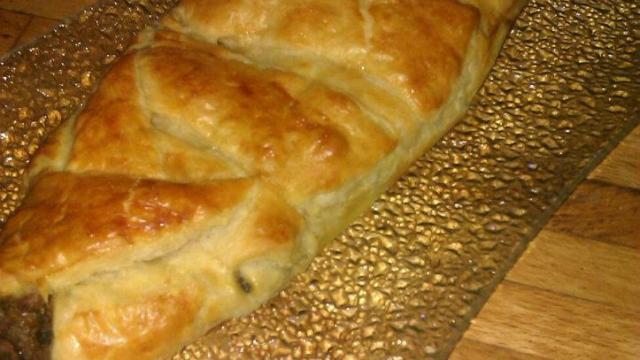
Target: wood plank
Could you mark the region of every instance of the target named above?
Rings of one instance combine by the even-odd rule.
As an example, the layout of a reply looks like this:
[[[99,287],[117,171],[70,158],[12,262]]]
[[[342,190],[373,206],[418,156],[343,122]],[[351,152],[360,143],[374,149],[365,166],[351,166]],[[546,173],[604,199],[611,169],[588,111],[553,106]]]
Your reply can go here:
[[[542,360],[547,358],[522,353],[509,349],[504,348],[497,346],[471,340],[464,338],[456,345],[456,347],[449,357],[450,360],[483,360],[487,359],[498,360]]]
[[[640,190],[640,126],[637,126],[605,159],[589,176],[589,179],[597,180],[625,187],[628,187]]]
[[[498,288],[465,334],[465,338],[513,350],[518,352],[557,359],[636,359],[640,351],[640,315],[635,311],[563,295],[506,280]]]
[[[16,43],[15,46],[19,46],[23,45],[32,41],[38,37],[50,31],[59,21],[40,17],[34,16],[29,23]]]
[[[0,55],[10,50],[14,45],[29,22],[30,17],[26,15],[0,9]]]
[[[40,0],[31,0],[27,1],[23,0],[0,0],[0,8],[33,15],[54,19],[60,19],[74,14],[85,7],[96,2],[96,0],[68,0],[62,1]]]
[[[640,282],[637,278],[640,274],[640,250],[593,240],[588,240],[543,230],[529,246],[525,253],[507,275],[508,280],[549,290],[559,293],[586,299],[629,308],[636,311],[640,310]]]
[[[640,248],[640,231],[638,227],[638,222],[640,218],[640,191],[629,189],[594,181],[584,181],[553,216],[545,227],[546,230],[572,235],[577,237],[614,243],[632,247]]]

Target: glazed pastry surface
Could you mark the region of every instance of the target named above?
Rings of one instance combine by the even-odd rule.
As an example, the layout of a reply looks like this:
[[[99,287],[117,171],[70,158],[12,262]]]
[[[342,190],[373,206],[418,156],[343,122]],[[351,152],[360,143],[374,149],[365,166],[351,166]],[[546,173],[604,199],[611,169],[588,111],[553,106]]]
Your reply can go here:
[[[490,69],[511,22],[525,3],[521,0],[225,0],[184,0],[158,27],[145,30],[127,53],[114,65],[82,112],[61,126],[35,158],[25,179],[30,186],[21,207],[0,232],[0,296],[20,296],[36,291],[54,302],[52,359],[165,359],[225,319],[246,314],[277,294],[297,272],[303,271],[317,252],[358,216],[461,116]]]

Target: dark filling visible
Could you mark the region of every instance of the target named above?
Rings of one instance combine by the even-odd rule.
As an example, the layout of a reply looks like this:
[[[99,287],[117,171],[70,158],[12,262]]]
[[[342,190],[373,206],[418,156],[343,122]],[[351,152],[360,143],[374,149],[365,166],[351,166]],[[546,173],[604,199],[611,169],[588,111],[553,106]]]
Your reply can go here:
[[[252,290],[252,286],[250,282],[243,277],[240,273],[236,271],[234,274],[235,275],[235,279],[240,288],[246,293],[249,294]]]
[[[52,338],[51,317],[51,308],[38,293],[21,297],[12,297],[0,298],[0,360],[46,360],[50,358],[50,346]]]

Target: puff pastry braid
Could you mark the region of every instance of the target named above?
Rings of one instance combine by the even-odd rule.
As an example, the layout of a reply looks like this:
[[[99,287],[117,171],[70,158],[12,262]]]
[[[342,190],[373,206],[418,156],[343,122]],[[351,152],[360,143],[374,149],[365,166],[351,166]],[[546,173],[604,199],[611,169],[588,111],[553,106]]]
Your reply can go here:
[[[22,206],[0,233],[0,296],[18,296],[36,292],[53,302],[53,359],[151,359],[167,357],[221,321],[250,312],[282,289],[294,274],[304,269],[319,249],[342,230],[461,116],[490,68],[512,20],[525,2],[520,0],[184,0],[157,28],[145,30],[126,55],[113,66],[84,110],[61,127],[33,160],[26,180],[30,186]]]

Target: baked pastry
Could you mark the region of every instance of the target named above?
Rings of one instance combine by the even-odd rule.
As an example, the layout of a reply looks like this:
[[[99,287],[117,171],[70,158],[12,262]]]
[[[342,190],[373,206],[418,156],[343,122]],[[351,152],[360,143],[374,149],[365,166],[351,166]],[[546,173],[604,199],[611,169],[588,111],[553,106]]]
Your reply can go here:
[[[304,269],[320,248],[338,234],[459,118],[488,72],[512,20],[525,2],[514,0],[384,0],[185,0],[156,28],[145,30],[126,55],[113,66],[84,110],[61,127],[33,160],[25,180],[29,188],[22,205],[0,233],[0,296],[22,297],[37,292],[53,306],[52,359],[151,359],[167,357],[221,321],[251,311],[277,293],[293,275]]]

